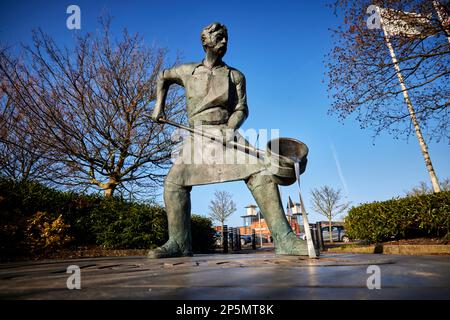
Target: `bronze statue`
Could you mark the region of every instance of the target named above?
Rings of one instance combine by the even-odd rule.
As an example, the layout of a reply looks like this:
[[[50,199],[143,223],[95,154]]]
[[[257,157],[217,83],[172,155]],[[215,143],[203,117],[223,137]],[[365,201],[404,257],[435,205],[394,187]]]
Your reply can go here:
[[[277,254],[308,255],[306,242],[296,237],[287,220],[282,205],[276,180],[267,168],[267,163],[253,157],[253,161],[248,161],[248,154],[232,148],[227,148],[216,142],[200,137],[201,148],[195,148],[195,138],[192,134],[184,143],[181,153],[192,161],[198,151],[211,155],[223,150],[226,160],[232,158],[231,162],[196,162],[177,159],[165,179],[164,188],[164,200],[168,218],[169,240],[162,246],[148,253],[149,258],[192,256],[190,221],[191,208],[190,193],[192,186],[197,185],[239,180],[245,180],[268,225],[274,240]],[[203,130],[216,136],[221,135],[225,141],[234,141],[246,145],[250,145],[237,131],[248,115],[245,77],[241,72],[225,64],[222,59],[227,50],[228,34],[226,27],[219,23],[212,23],[203,29],[200,36],[206,56],[200,63],[189,63],[165,70],[159,75],[157,87],[157,102],[151,119],[160,122],[164,114],[165,99],[170,85],[177,84],[185,88],[187,113],[190,127],[201,125]],[[305,171],[306,162],[302,162],[301,172]]]

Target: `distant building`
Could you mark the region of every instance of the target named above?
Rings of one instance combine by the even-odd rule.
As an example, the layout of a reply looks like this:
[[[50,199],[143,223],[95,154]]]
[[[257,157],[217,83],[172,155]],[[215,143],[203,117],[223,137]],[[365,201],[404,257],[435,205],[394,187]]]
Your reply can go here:
[[[244,215],[240,216],[243,220],[243,226],[238,227],[241,235],[251,235],[253,229],[258,239],[259,236],[265,239],[264,242],[271,242],[271,234],[263,215],[260,211],[257,206],[253,204],[250,204],[245,207],[246,211]],[[294,233],[298,235],[303,232],[302,219],[302,215],[299,203],[292,203],[290,197],[286,210],[286,217]],[[218,226],[214,228],[217,232],[221,232],[221,228],[222,227]]]
[[[292,203],[292,202],[289,197],[289,201],[287,205],[286,212],[287,212],[286,216],[290,224],[292,229],[296,235],[298,235],[303,232],[304,232],[302,222],[302,215],[300,203]]]
[[[240,229],[241,234],[247,235],[251,235],[253,228],[255,231],[256,235],[261,235],[269,239],[270,235],[270,231],[264,218],[263,214],[259,211],[257,205],[250,204],[244,208],[246,208],[246,214],[242,216],[243,220],[243,225]],[[301,217],[300,204],[297,203],[291,207],[289,203],[288,204],[286,217],[291,227],[295,234],[300,234],[300,226],[299,222]]]
[[[257,205],[250,204],[244,208],[246,208],[246,214],[242,216],[243,220],[243,225],[240,229],[241,234],[246,235],[251,235],[253,228],[257,236],[266,238],[264,242],[271,242],[270,235],[270,231],[266,222],[261,212],[259,211]]]
[[[264,220],[261,215],[261,213],[257,210],[258,206],[251,204],[250,204],[244,208],[246,208],[246,214],[242,216],[243,220],[243,226],[239,228],[241,228],[241,234],[251,234],[252,229],[255,225],[259,225],[259,220]]]

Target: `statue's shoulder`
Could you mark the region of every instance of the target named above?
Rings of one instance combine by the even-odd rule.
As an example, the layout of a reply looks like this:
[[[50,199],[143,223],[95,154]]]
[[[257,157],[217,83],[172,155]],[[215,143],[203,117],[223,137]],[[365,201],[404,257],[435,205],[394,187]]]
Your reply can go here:
[[[187,63],[181,64],[175,67],[173,67],[177,69],[178,73],[186,75],[191,74],[192,74],[193,70],[199,65],[199,63],[191,62],[192,63]]]
[[[245,77],[243,73],[237,69],[232,67],[229,67],[228,65],[228,67],[230,70],[231,77],[233,81],[237,83],[243,81],[245,81]]]

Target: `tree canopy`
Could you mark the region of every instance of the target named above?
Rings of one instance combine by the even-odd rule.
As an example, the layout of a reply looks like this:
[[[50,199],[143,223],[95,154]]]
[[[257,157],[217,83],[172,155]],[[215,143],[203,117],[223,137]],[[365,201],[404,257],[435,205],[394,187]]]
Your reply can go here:
[[[448,1],[410,0],[337,0],[332,5],[337,15],[343,17],[343,23],[333,30],[334,49],[326,56],[328,88],[332,104],[329,110],[329,114],[335,114],[342,120],[354,115],[361,128],[373,128],[376,136],[383,131],[387,131],[396,137],[414,134],[414,128],[411,123],[410,115],[403,99],[403,91],[399,84],[396,71],[385,42],[385,38],[381,28],[373,28],[377,18],[368,8],[371,4],[383,9],[389,9],[390,15],[384,18],[384,22],[402,20],[410,28],[421,28],[420,34],[415,36],[393,35],[390,38],[395,53],[420,126],[427,138],[439,141],[443,139],[450,142],[449,128],[450,116],[449,100],[450,94],[450,57]]]
[[[50,182],[80,189],[97,188],[110,197],[116,189],[127,193],[138,187],[151,193],[160,185],[170,162],[172,148],[175,143],[171,137],[172,129],[149,120],[156,96],[156,81],[158,75],[167,65],[167,49],[147,46],[139,34],[130,35],[125,29],[117,40],[110,33],[110,19],[106,16],[100,20],[102,29],[95,35],[89,33],[76,39],[73,48],[62,47],[41,30],[34,30],[32,45],[23,46],[19,55],[14,55],[7,49],[2,50],[0,56],[0,71],[2,87],[2,121],[5,125],[1,136],[0,153],[13,151],[15,159],[20,152],[47,159],[45,174],[40,176]],[[165,116],[181,123],[185,115],[182,97],[175,88],[169,93]],[[2,172],[11,177],[3,168],[15,160],[3,157]]]

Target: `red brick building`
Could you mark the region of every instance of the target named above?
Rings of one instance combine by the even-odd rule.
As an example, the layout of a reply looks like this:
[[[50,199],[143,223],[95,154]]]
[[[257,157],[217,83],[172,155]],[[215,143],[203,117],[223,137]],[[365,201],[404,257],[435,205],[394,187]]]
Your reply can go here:
[[[244,208],[246,208],[246,214],[240,217],[243,218],[243,226],[238,227],[241,235],[251,235],[254,228],[257,238],[260,236],[264,239],[264,242],[270,242],[270,231],[264,217],[258,209],[256,205],[250,204]],[[294,204],[292,203],[286,207],[286,217],[291,227],[295,234],[299,234],[303,231],[301,216],[300,204]],[[215,229],[217,232],[221,232],[221,226],[216,226]]]
[[[243,220],[243,226],[239,227],[241,234],[250,235],[253,229],[258,236],[260,234],[268,239],[270,236],[270,231],[264,218],[257,206],[251,204],[246,207],[246,214],[242,216]],[[299,234],[302,229],[300,226],[300,221],[301,213],[299,204],[296,204],[291,207],[287,206],[287,212],[286,217],[291,227],[295,234]]]

